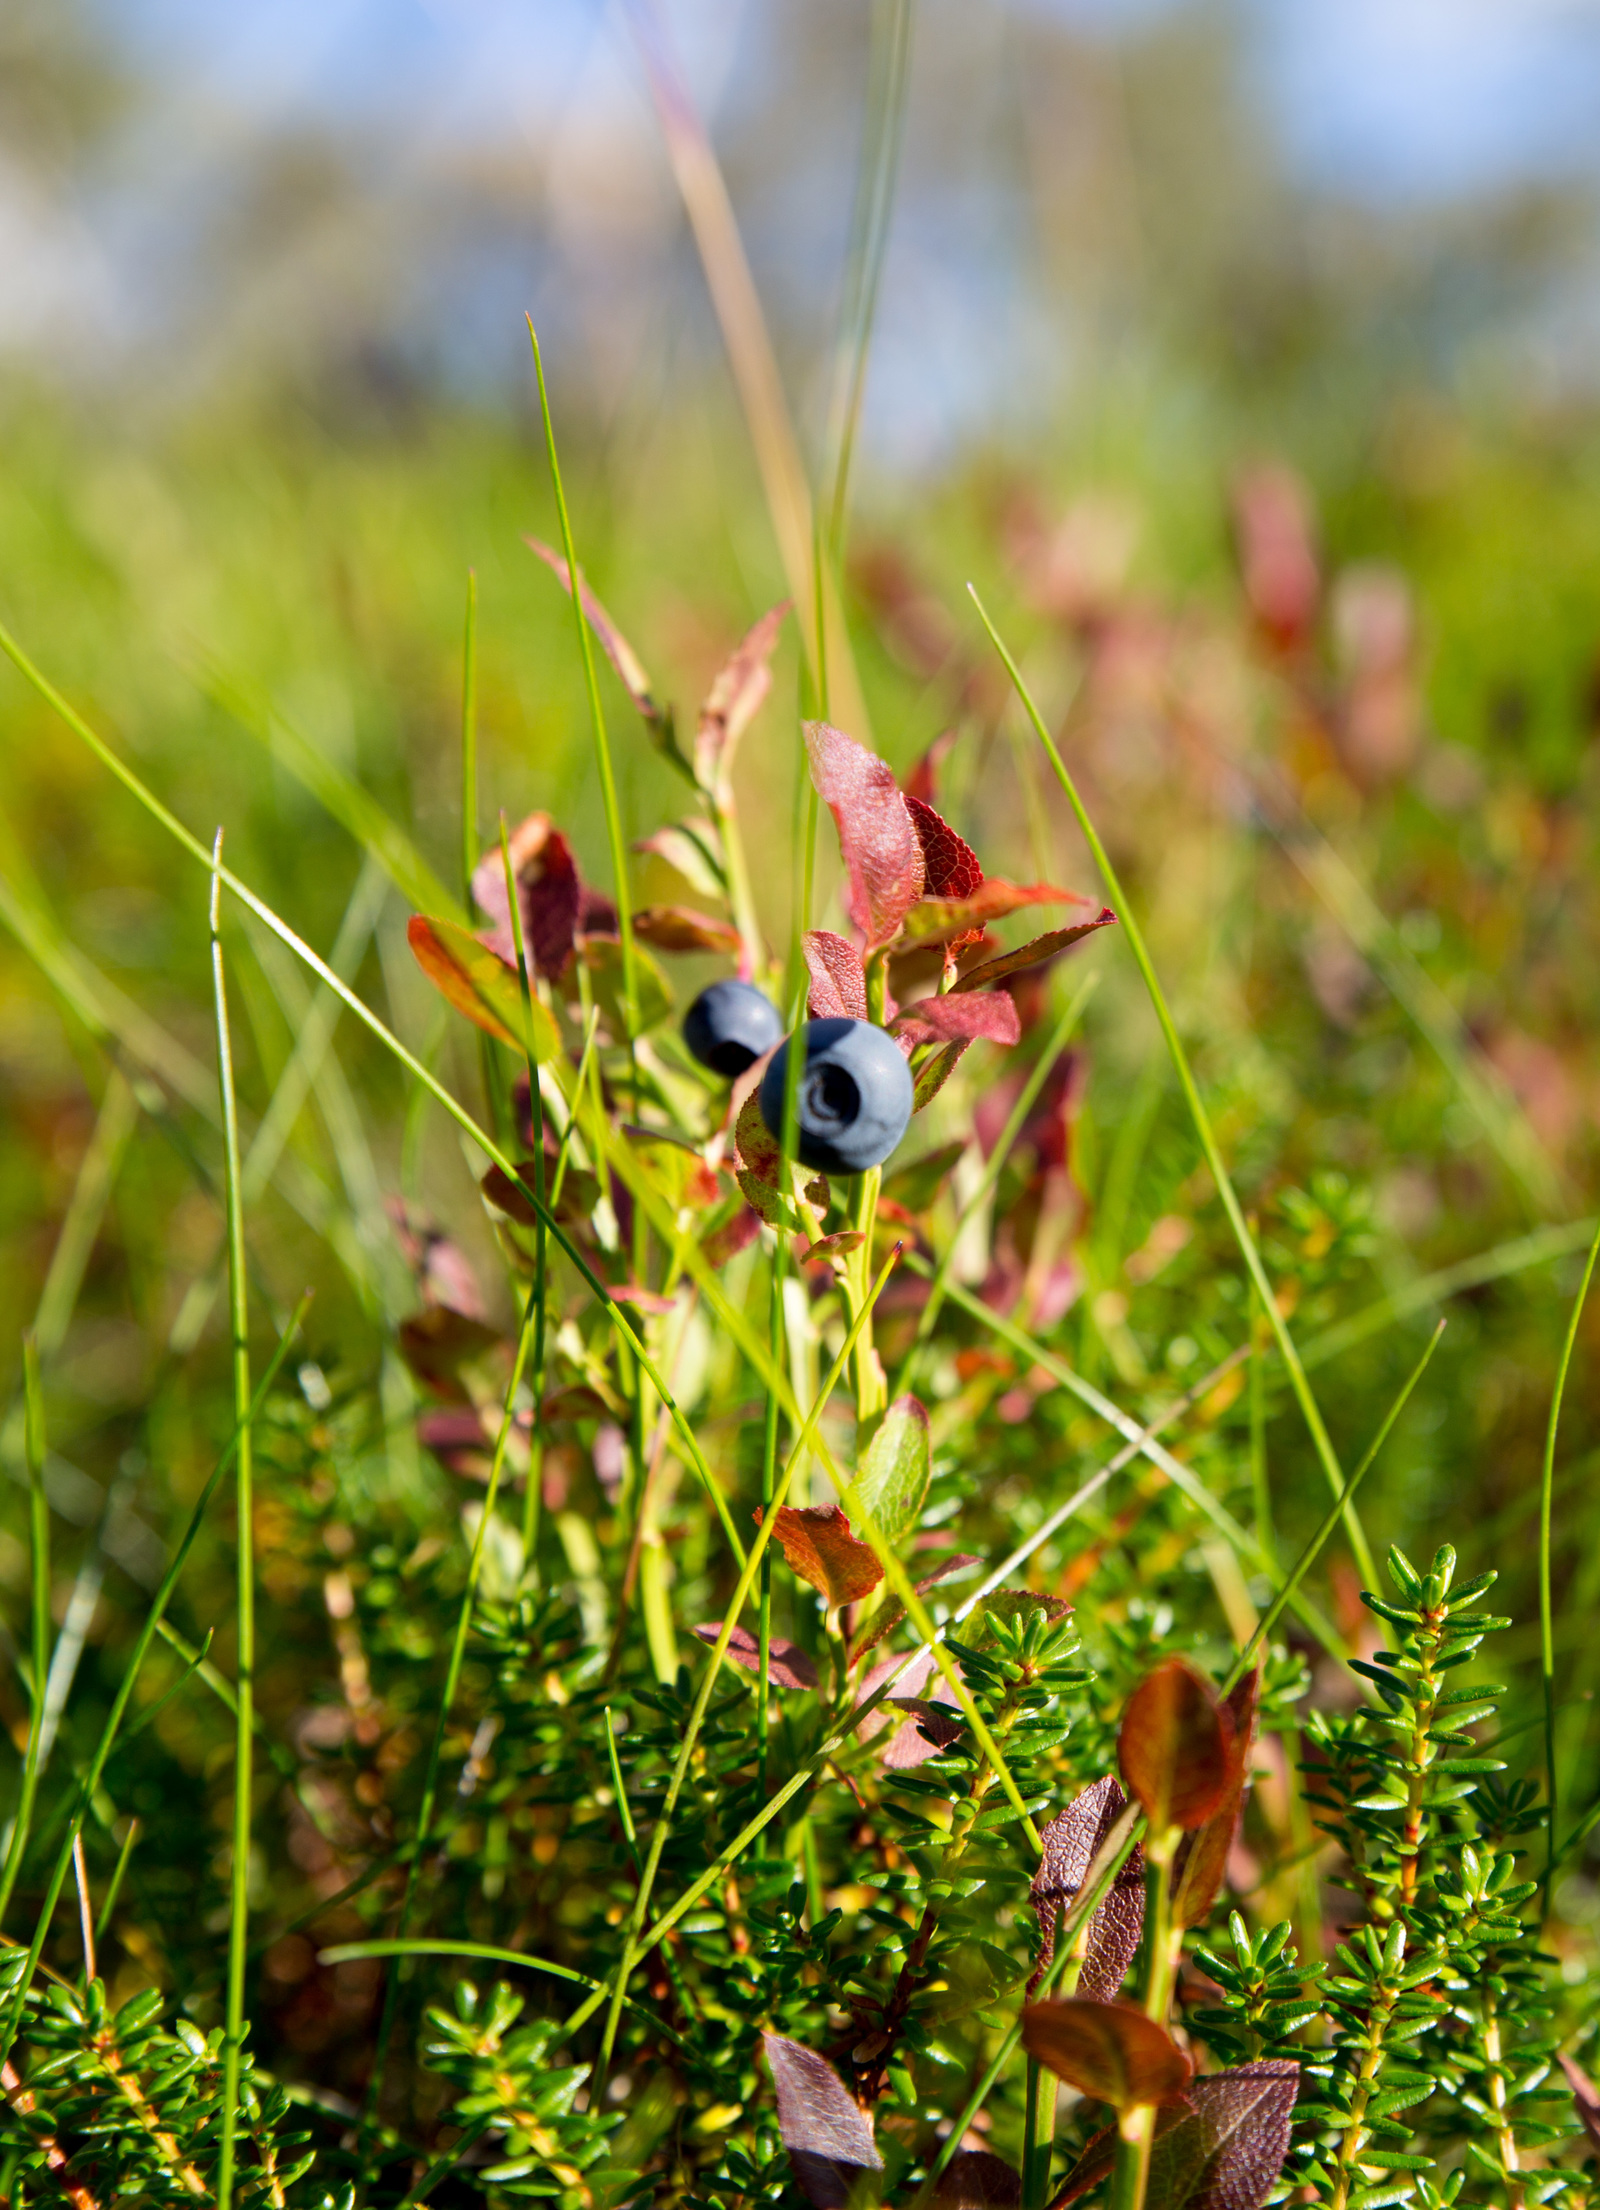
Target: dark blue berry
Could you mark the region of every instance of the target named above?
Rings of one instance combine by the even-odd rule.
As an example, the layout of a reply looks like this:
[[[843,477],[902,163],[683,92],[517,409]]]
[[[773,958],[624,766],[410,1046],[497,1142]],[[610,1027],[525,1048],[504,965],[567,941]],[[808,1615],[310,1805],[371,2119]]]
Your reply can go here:
[[[736,1078],[776,1043],[782,1035],[782,1019],[768,998],[751,983],[729,978],[712,983],[693,1001],[683,1020],[683,1037],[690,1052],[698,1062],[725,1078]]]
[[[828,1018],[811,1021],[804,1028],[805,1060],[797,1092],[797,1157],[807,1167],[835,1175],[856,1175],[882,1163],[894,1151],[905,1133],[913,1108],[913,1083],[907,1062],[894,1040],[883,1030],[863,1020]],[[787,1039],[770,1061],[761,1081],[760,1108],[769,1129],[782,1138],[789,1044]]]

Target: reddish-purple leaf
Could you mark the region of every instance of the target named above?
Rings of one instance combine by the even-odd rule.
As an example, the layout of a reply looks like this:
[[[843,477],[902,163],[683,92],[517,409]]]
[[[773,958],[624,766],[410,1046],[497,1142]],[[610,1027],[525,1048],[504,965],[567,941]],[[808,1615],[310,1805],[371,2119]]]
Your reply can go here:
[[[877,1587],[883,1578],[883,1570],[871,1548],[857,1540],[851,1532],[849,1519],[836,1504],[804,1508],[780,1507],[773,1533],[792,1569],[822,1594],[831,1610],[859,1600]]]
[[[486,1319],[487,1309],[474,1271],[465,1253],[424,1215],[408,1207],[403,1199],[395,1195],[385,1200],[385,1209],[394,1227],[400,1250],[413,1271],[424,1303],[447,1306],[474,1319]]]
[[[931,1054],[914,1076],[913,1113],[921,1111],[937,1096],[968,1047],[966,1040],[951,1043]]]
[[[957,742],[958,732],[952,728],[942,732],[919,757],[906,777],[903,786],[907,797],[917,797],[932,807],[937,801],[937,779],[944,760]]]
[[[896,1035],[913,1035],[918,1043],[937,1040],[949,1042],[985,1040],[1008,1046],[1020,1041],[1020,1024],[1014,1000],[1004,990],[981,995],[951,994],[920,999],[903,1009],[893,1025]]]
[[[872,951],[889,942],[924,891],[923,851],[908,806],[887,764],[826,722],[806,723],[806,736],[814,785],[834,816],[849,882],[847,910]]]
[[[922,848],[924,864],[924,897],[956,900],[972,897],[980,888],[986,878],[973,850],[939,815],[932,804],[920,796],[906,794],[906,802]]]
[[[1076,1897],[1092,1859],[1127,1804],[1117,1779],[1108,1775],[1084,1790],[1042,1830],[1043,1855],[1030,1892],[1040,1921],[1041,1945],[1029,1990],[1037,1984],[1053,1959],[1061,1909]],[[1086,2000],[1109,2001],[1116,1995],[1137,1952],[1144,1918],[1145,1870],[1142,1852],[1135,1846],[1091,1917],[1075,1993]]]
[[[783,621],[793,602],[785,599],[763,616],[750,629],[716,675],[699,715],[694,752],[696,777],[702,788],[710,791],[719,772],[726,772],[735,746],[766,698],[772,682],[770,663]]]
[[[758,1237],[762,1222],[760,1214],[746,1202],[724,1224],[713,1229],[702,1239],[701,1250],[706,1262],[715,1269],[723,1266]]]
[[[443,1306],[433,1306],[401,1323],[398,1333],[401,1356],[414,1375],[439,1395],[461,1404],[475,1400],[463,1377],[475,1368],[504,1365],[510,1348],[493,1328],[481,1321]]]
[[[799,1254],[803,1263],[826,1262],[861,1247],[865,1240],[864,1231],[847,1230],[830,1234],[808,1244]]]
[[[803,951],[811,979],[808,995],[808,1012],[814,1017],[868,1018],[865,972],[860,954],[843,938],[829,931],[810,931],[803,936]]]
[[[769,1680],[779,1688],[813,1691],[818,1685],[817,1669],[809,1655],[793,1642],[773,1636],[769,1643]],[[754,1674],[759,1674],[759,1640],[742,1626],[734,1626],[724,1654],[727,1660]],[[709,1645],[714,1645],[721,1631],[722,1621],[697,1625],[693,1630],[696,1637]]]
[[[738,1110],[734,1125],[734,1143],[739,1166],[755,1180],[776,1190],[782,1163],[779,1143],[768,1128],[760,1109],[758,1085],[752,1084]]]
[[[901,1736],[908,1731],[904,1726],[892,1739],[883,1762],[889,1769],[901,1769],[924,1762],[928,1756],[953,1746],[961,1739],[966,1724],[958,1709],[929,1699],[906,1697],[888,1699],[889,1706],[907,1715],[908,1725],[918,1738],[915,1744],[901,1744]]]
[[[1012,951],[969,970],[953,984],[952,995],[991,987],[1011,975],[1048,961],[1073,944],[1086,938],[1099,929],[1117,922],[1113,909],[1104,906],[1094,918],[1077,925],[1049,932]]]
[[[475,1407],[451,1405],[424,1412],[417,1421],[417,1440],[435,1455],[448,1472],[464,1477],[487,1481],[492,1455],[490,1439],[485,1435],[481,1416]]]
[[[681,906],[654,905],[639,908],[632,917],[635,936],[661,950],[672,952],[715,951],[727,954],[737,953],[740,947],[739,933],[729,922]]]
[[[1191,2081],[1183,2098],[1157,2111],[1146,2200],[1149,2210],[1259,2210],[1280,2172],[1288,2150],[1292,2110],[1298,2093],[1299,2068],[1292,2060],[1262,2060]],[[1110,2174],[1116,2155],[1117,2129],[1108,2127],[1093,2137],[1051,2207],[1062,2210]]]
[[[1558,2052],[1558,2058],[1572,2092],[1579,2119],[1592,2147],[1600,2152],[1600,2093],[1586,2074],[1566,2052]]]
[[[1071,1998],[1025,2005],[1022,2015],[1022,2040],[1029,2056],[1053,2070],[1086,2097],[1107,2103],[1121,2113],[1143,2106],[1166,2103],[1182,2095],[1191,2078],[1191,2065],[1162,2026],[1128,2004]]]
[[[860,2172],[883,2169],[870,2121],[855,2102],[825,2058],[793,2041],[769,2032],[763,2034],[764,2050],[776,2091],[779,2131],[802,2189],[817,2210],[844,2210]]]
[[[997,877],[987,877],[973,894],[960,899],[925,898],[906,919],[906,939],[911,943],[935,941],[966,933],[1025,906],[1041,904],[1091,905],[1090,899],[1049,884],[1018,885]]]
[[[1234,1719],[1213,1688],[1187,1660],[1174,1657],[1155,1667],[1136,1688],[1124,1711],[1117,1747],[1124,1781],[1145,1810],[1152,1832],[1198,1827],[1217,1810],[1234,1777]]]
[[[640,714],[654,724],[663,720],[663,710],[654,698],[651,683],[636,653],[594,593],[579,570],[580,599],[586,619]],[[524,535],[524,543],[548,566],[571,595],[571,578],[567,562],[559,552],[531,535]]]
[[[584,919],[585,888],[568,840],[545,812],[535,812],[524,818],[508,836],[507,845],[518,890],[524,943],[531,967],[542,976],[556,980],[565,970]],[[484,941],[514,968],[515,948],[505,881],[504,855],[497,844],[486,852],[473,872],[472,893],[476,903],[495,925]]]
[[[1225,1702],[1233,1721],[1230,1782],[1214,1812],[1186,1838],[1175,1857],[1172,1878],[1172,1913],[1175,1924],[1187,1928],[1204,1924],[1221,1887],[1241,1812],[1255,1725],[1261,1673],[1259,1662],[1236,1686]]]
[[[1010,2210],[1021,2201],[1021,2178],[1016,2169],[1004,2159],[987,2151],[961,2151],[954,2156],[936,2184],[932,2200],[939,2210]]]

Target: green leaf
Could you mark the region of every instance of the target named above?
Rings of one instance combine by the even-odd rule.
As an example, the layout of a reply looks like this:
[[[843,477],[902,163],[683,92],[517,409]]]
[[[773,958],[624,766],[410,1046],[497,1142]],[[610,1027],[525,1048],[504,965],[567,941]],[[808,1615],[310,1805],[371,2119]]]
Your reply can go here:
[[[918,1521],[932,1476],[928,1414],[915,1395],[903,1395],[890,1404],[864,1454],[846,1500],[856,1520],[870,1520],[890,1543]]]

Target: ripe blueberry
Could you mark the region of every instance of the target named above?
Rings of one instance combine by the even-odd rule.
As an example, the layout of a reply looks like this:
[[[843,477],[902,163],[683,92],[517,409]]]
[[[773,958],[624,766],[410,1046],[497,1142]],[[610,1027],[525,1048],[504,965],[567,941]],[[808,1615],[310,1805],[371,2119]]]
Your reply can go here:
[[[913,1107],[913,1082],[906,1060],[888,1033],[864,1021],[842,1017],[809,1021],[804,1030],[805,1060],[797,1091],[797,1157],[805,1166],[834,1175],[858,1174],[884,1162],[904,1136]],[[787,1039],[771,1059],[761,1081],[760,1108],[767,1125],[782,1140],[789,1044]]]
[[[766,996],[752,984],[729,977],[710,984],[692,1003],[683,1020],[683,1038],[694,1059],[716,1073],[732,1080],[777,1042],[782,1034],[782,1018]]]

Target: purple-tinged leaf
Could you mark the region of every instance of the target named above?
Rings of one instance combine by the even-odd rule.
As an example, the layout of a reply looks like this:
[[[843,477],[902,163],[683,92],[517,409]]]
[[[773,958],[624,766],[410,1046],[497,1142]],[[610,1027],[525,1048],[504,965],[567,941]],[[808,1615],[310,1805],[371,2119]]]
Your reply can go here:
[[[1291,2120],[1299,2083],[1299,2066],[1291,2060],[1263,2060],[1190,2081],[1182,2100],[1161,2107],[1156,2116],[1146,2200],[1147,2210],[1259,2210],[1280,2174],[1289,2147]],[[1061,2210],[1109,2175],[1115,2162],[1117,2135],[1112,2127],[1093,2137],[1051,2207]]]
[[[1586,2074],[1566,2052],[1558,2052],[1558,2059],[1572,2092],[1579,2119],[1590,2144],[1596,2151],[1600,2151],[1600,2093]]]
[[[768,1680],[782,1689],[813,1690],[819,1685],[816,1667],[808,1654],[792,1641],[774,1637],[769,1642]],[[734,1626],[724,1654],[727,1660],[754,1674],[759,1674],[759,1639],[742,1626]],[[697,1625],[693,1630],[696,1637],[708,1645],[714,1645],[721,1631],[722,1621]]]
[[[830,1611],[856,1601],[875,1590],[883,1578],[883,1569],[871,1548],[853,1537],[848,1517],[836,1504],[804,1508],[780,1507],[773,1533],[792,1569],[823,1595]]]
[[[695,774],[702,788],[710,792],[719,773],[726,774],[735,747],[767,696],[772,682],[770,663],[783,621],[793,602],[785,599],[760,618],[750,629],[716,675],[699,715],[694,751]]]
[[[1102,927],[1116,923],[1114,910],[1105,906],[1095,918],[1077,925],[1049,932],[1012,951],[968,970],[952,987],[952,995],[989,988],[1011,975],[1048,961],[1073,944],[1086,938]]]
[[[1186,1837],[1174,1860],[1172,1879],[1172,1912],[1174,1924],[1187,1928],[1204,1925],[1221,1886],[1242,1810],[1257,1713],[1261,1672],[1259,1662],[1235,1687],[1225,1702],[1233,1721],[1232,1774],[1228,1788],[1208,1820]]]
[[[801,943],[811,979],[808,994],[808,1011],[812,1017],[868,1018],[865,972],[860,954],[845,939],[830,931],[807,931]]]
[[[638,711],[650,723],[662,722],[663,710],[654,697],[651,682],[639,658],[590,587],[580,570],[578,578],[581,603],[585,617]],[[568,564],[562,554],[535,537],[525,534],[523,541],[554,574],[570,595],[572,586]]]
[[[510,1347],[496,1331],[482,1321],[443,1306],[433,1306],[402,1322],[397,1333],[401,1355],[412,1374],[438,1395],[456,1403],[471,1403],[487,1392],[468,1386],[476,1371],[501,1370],[509,1359]]]
[[[918,1044],[935,1041],[964,1042],[987,1040],[1007,1047],[1020,1041],[1021,1027],[1014,1000],[1005,990],[978,995],[952,993],[920,999],[905,1007],[895,1019],[894,1033],[913,1037]]]
[[[907,794],[906,801],[922,849],[924,864],[924,897],[957,900],[973,896],[982,887],[985,877],[973,849],[942,819],[931,803],[919,796]]]
[[[634,933],[639,940],[667,952],[715,951],[731,955],[738,952],[740,945],[739,933],[729,922],[685,907],[672,905],[653,905],[639,908],[633,916]]]
[[[824,722],[805,724],[813,783],[835,818],[849,883],[847,911],[866,939],[869,953],[888,943],[924,892],[923,851],[907,804],[886,764],[846,735]]]
[[[714,1269],[720,1269],[758,1237],[763,1217],[746,1202],[722,1225],[713,1229],[702,1238],[701,1251],[707,1263]]]
[[[465,1253],[422,1212],[409,1207],[397,1194],[385,1200],[385,1210],[394,1226],[397,1244],[415,1276],[419,1293],[426,1304],[443,1305],[477,1320],[487,1319],[487,1309],[474,1271]]]
[[[864,1231],[846,1230],[827,1235],[809,1244],[799,1253],[802,1263],[828,1262],[861,1247],[865,1240]]]
[[[769,2032],[762,2034],[764,2049],[776,2092],[779,2130],[801,2188],[817,2210],[845,2210],[863,2172],[883,2170],[870,2119],[861,2111],[825,2058],[800,2044]]]
[[[518,892],[525,949],[533,972],[553,980],[564,973],[584,921],[586,889],[569,842],[547,813],[535,812],[525,817],[508,835],[507,847]],[[505,880],[505,855],[496,843],[481,858],[472,876],[472,898],[495,925],[485,940],[514,970],[516,954]]]
[[[890,1741],[883,1762],[887,1769],[909,1769],[959,1742],[965,1730],[965,1722],[957,1708],[926,1699],[906,1697],[888,1699],[889,1706],[907,1715],[907,1720]]]
[[[1118,1756],[1124,1782],[1141,1803],[1153,1832],[1199,1827],[1218,1809],[1232,1781],[1235,1769],[1233,1717],[1210,1683],[1187,1660],[1175,1656],[1154,1667],[1137,1686],[1125,1706],[1118,1739]]]
[[[933,942],[964,935],[1014,911],[1036,904],[1090,906],[1091,899],[1049,884],[1018,885],[999,877],[987,877],[972,895],[957,899],[925,898],[906,918],[907,943]]]
[[[954,2156],[936,2183],[932,2200],[939,2210],[1010,2210],[1021,2202],[1021,2180],[1016,2168],[1002,2158],[987,2151],[961,2151]]]
[[[1126,1806],[1126,1797],[1114,1776],[1106,1776],[1084,1790],[1040,1832],[1044,1852],[1030,1892],[1040,1922],[1041,1944],[1029,1992],[1037,1985],[1053,1960],[1061,1909],[1076,1897],[1092,1859]],[[1075,1994],[1086,2000],[1109,2001],[1115,1997],[1137,1952],[1144,1918],[1145,1870],[1142,1852],[1136,1845],[1090,1919]]]
[[[905,779],[903,787],[908,799],[917,798],[932,807],[937,801],[937,779],[944,760],[957,742],[959,732],[948,728],[937,736],[916,761]]]
[[[1124,2003],[1072,1998],[1024,2005],[1021,2036],[1027,2053],[1089,2098],[1109,2104],[1120,2113],[1177,2100],[1190,2083],[1193,2067],[1162,2026],[1141,2011]]]

